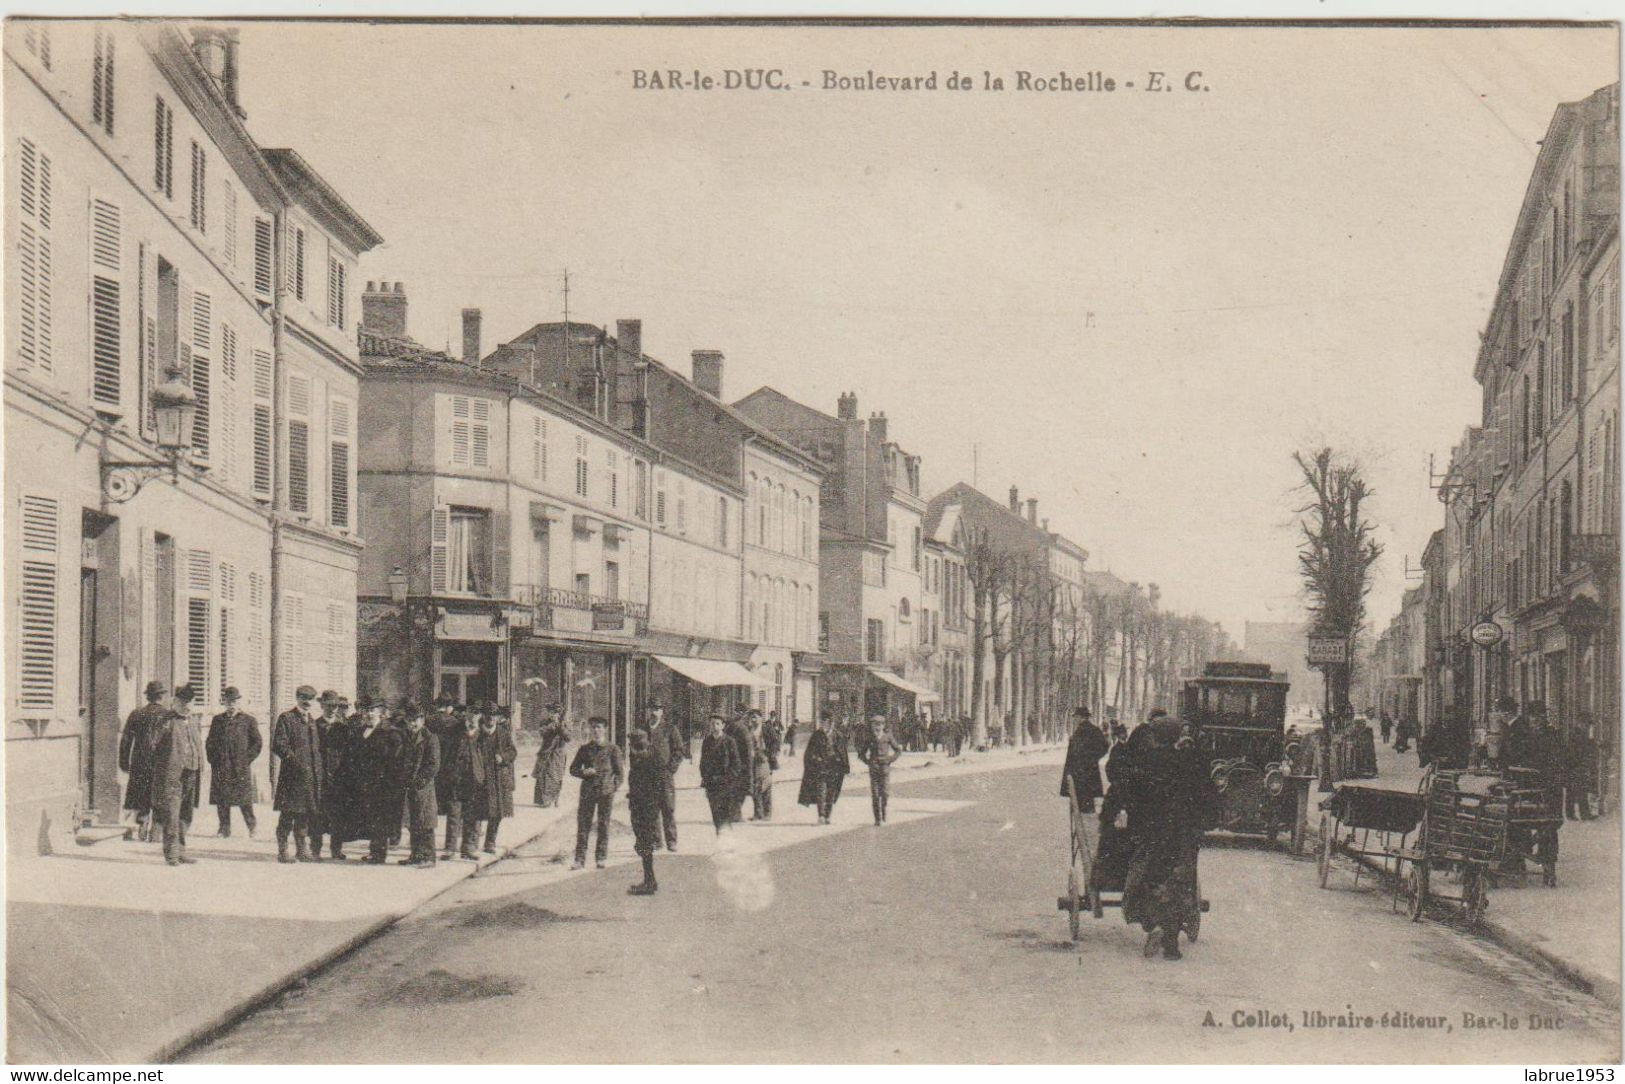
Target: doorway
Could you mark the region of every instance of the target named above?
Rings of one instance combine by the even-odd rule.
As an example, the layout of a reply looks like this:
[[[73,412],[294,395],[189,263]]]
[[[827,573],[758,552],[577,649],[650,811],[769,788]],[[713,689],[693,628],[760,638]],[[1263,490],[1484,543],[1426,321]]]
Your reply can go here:
[[[91,510],[83,510],[81,527],[78,698],[83,743],[81,788],[87,812],[103,822],[117,820],[120,801],[117,751],[119,734],[118,701],[121,654],[120,636],[123,587],[119,572],[117,519]]]

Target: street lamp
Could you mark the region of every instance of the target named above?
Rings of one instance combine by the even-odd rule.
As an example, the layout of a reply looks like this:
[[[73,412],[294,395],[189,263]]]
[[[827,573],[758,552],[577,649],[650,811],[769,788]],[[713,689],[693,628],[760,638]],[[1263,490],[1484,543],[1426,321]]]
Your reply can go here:
[[[173,481],[178,481],[179,464],[191,448],[197,396],[182,378],[182,370],[173,366],[166,371],[166,379],[151,391],[150,400],[155,422],[156,444],[163,458],[125,461],[103,460],[101,464],[102,488],[105,497],[112,503],[122,503],[134,497],[146,482],[167,472]]]
[[[408,593],[408,582],[406,573],[403,567],[396,565],[388,576],[388,583],[390,598],[395,605],[400,606],[406,604]]]

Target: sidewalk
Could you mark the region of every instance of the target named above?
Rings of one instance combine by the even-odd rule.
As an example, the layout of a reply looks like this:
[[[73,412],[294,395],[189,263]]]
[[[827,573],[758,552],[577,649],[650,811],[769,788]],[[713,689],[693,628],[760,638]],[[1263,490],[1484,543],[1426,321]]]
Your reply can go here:
[[[217,839],[213,809],[199,810],[188,849],[199,863],[176,868],[163,864],[160,845],[111,839],[86,847],[59,836],[52,857],[11,852],[7,867],[8,1062],[15,1063],[148,1063],[161,1061],[261,1004],[368,940],[502,856],[545,834],[573,837],[575,784],[567,780],[562,806],[545,810],[526,803],[533,784],[527,775],[517,781],[515,817],[502,823],[500,855],[476,863],[454,860],[423,871],[392,864],[405,850],[392,852],[390,865],[375,867],[357,862],[365,847],[349,846],[350,860],[316,865],[276,863],[272,810],[259,805],[260,839],[248,840],[239,822],[231,839]],[[943,754],[910,753],[893,768],[896,782],[1060,763],[1062,746],[1036,746],[967,754],[952,762]],[[780,786],[800,781],[801,759],[781,758]],[[677,778],[681,789],[698,788],[697,766],[685,763]],[[856,763],[847,790],[855,796],[868,782]],[[777,800],[794,807],[794,785],[776,791]],[[520,772],[527,771],[531,758],[521,753]]]
[[[1482,932],[1516,954],[1557,970],[1612,1006],[1620,1006],[1621,980],[1620,894],[1622,837],[1618,812],[1606,817],[1591,821],[1565,821],[1559,835],[1558,888],[1542,887],[1538,875],[1527,878],[1523,885],[1503,883],[1491,889]],[[1422,774],[1414,750],[1401,754],[1378,743],[1378,778],[1360,783],[1415,791]]]

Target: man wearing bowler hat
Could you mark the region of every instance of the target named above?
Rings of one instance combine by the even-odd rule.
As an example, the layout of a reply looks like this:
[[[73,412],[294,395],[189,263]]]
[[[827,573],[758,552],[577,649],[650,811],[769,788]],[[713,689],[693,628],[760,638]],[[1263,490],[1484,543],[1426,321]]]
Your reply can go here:
[[[228,686],[221,694],[224,710],[212,719],[204,748],[211,770],[210,801],[218,811],[218,836],[229,837],[231,833],[231,811],[234,806],[240,809],[250,837],[254,837],[257,825],[254,809],[256,790],[252,772],[253,763],[261,753],[263,745],[258,723],[253,717],[239,710],[240,693],[236,686]]]
[[[273,725],[271,749],[280,764],[275,790],[273,808],[281,813],[276,829],[279,862],[319,862],[321,857],[311,852],[309,837],[311,818],[319,814],[322,782],[322,767],[320,741],[313,713],[316,690],[307,684],[296,689],[297,706],[280,714]],[[289,854],[290,835],[296,846],[296,855]]]
[[[161,825],[165,860],[170,865],[191,864],[196,861],[185,854],[186,832],[198,799],[200,774],[203,762],[203,742],[197,726],[191,719],[191,706],[196,697],[192,685],[182,685],[175,690],[173,705],[156,731],[153,747],[153,800],[155,817]]]
[[[152,753],[154,739],[169,710],[163,702],[166,690],[164,683],[154,680],[148,682],[145,688],[146,704],[129,715],[120,738],[118,767],[128,775],[122,808],[135,814],[139,838],[143,843],[152,837]]]

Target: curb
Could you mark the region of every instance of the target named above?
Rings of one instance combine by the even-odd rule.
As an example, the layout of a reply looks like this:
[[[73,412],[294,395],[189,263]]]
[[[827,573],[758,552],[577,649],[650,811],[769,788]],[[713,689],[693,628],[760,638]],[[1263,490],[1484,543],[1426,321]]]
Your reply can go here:
[[[1545,968],[1583,992],[1595,998],[1608,1007],[1617,1010],[1621,1008],[1621,982],[1601,975],[1583,965],[1565,959],[1538,945],[1528,937],[1516,932],[1489,918],[1485,918],[1470,932],[1478,934],[1522,959]],[[1394,874],[1365,856],[1343,854],[1362,867],[1385,878],[1391,878]],[[1306,834],[1306,838],[1312,837],[1323,845],[1318,826],[1313,826]]]

